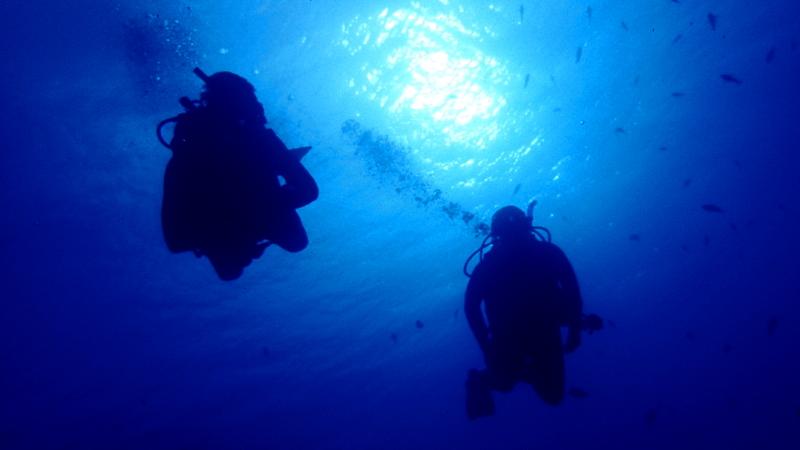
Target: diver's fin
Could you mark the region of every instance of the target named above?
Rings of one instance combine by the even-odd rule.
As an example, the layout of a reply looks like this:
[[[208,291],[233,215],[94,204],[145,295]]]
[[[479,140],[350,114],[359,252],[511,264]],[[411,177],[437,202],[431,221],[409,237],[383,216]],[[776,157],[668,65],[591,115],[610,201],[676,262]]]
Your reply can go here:
[[[477,370],[473,369],[468,372],[466,384],[466,407],[467,417],[471,420],[494,415],[495,407],[490,389],[484,375]]]
[[[272,242],[267,240],[263,240],[265,241],[261,241],[256,244],[253,250],[253,259],[257,259],[257,258],[261,257],[266,249],[267,248],[272,245]]]
[[[298,161],[302,160],[309,152],[310,151],[312,147],[310,146],[306,146],[297,148],[294,149],[290,149],[289,152],[296,157]]]

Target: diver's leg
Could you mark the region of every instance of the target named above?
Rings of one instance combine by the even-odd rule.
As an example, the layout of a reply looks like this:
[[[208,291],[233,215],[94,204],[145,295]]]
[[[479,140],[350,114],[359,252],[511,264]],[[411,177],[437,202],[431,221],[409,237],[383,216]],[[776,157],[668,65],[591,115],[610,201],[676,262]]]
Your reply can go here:
[[[216,242],[215,245],[202,249],[208,258],[220,279],[227,281],[235,280],[241,276],[245,267],[252,263],[253,255],[252,245],[246,243],[225,241],[227,242]]]
[[[186,187],[189,177],[185,168],[174,156],[168,163],[165,171],[161,215],[162,231],[168,249],[173,253],[177,253],[194,249],[197,243],[195,234],[197,209],[193,208],[194,202],[190,190]]]
[[[488,380],[486,371],[480,371],[472,368],[468,373],[466,384],[466,408],[468,419],[473,420],[482,417],[494,415],[495,408]]]
[[[522,353],[519,343],[512,340],[499,340],[495,339],[490,344],[491,354],[486,355],[487,370],[486,371],[486,377],[492,389],[502,392],[510,392],[520,379],[524,363],[524,353]]]
[[[307,247],[308,243],[308,237],[299,216],[295,210],[290,210],[275,217],[273,222],[269,228],[266,238],[272,243],[276,244],[285,250],[293,253],[301,251]]]
[[[564,358],[560,331],[557,327],[554,332],[548,332],[546,336],[541,336],[532,343],[533,347],[531,354],[532,360],[527,370],[526,378],[543,401],[551,405],[558,405],[563,401],[565,388],[565,375]]]
[[[231,281],[237,279],[242,275],[244,267],[240,263],[221,257],[218,255],[207,255],[215,271],[220,279],[224,281]]]

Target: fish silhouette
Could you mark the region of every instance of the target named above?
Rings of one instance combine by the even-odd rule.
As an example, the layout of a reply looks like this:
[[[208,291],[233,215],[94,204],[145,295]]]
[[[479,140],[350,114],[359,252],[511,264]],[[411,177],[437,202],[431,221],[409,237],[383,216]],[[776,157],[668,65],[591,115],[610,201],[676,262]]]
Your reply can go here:
[[[768,321],[767,326],[767,330],[768,336],[773,336],[775,333],[777,329],[779,322],[778,318],[776,317],[771,317]]]
[[[765,57],[765,61],[768,65],[769,64],[774,61],[776,54],[776,49],[773,45],[768,51]]]
[[[718,16],[710,12],[707,16],[708,21],[712,31],[716,31]]]
[[[577,387],[573,387],[568,390],[568,394],[572,396],[573,397],[582,399],[585,398],[589,397],[589,393],[583,389]]]
[[[723,74],[720,76],[722,80],[728,83],[739,85],[741,85],[742,81],[738,78],[735,76],[731,74]]]
[[[657,411],[655,408],[651,408],[646,411],[644,415],[644,420],[647,425],[650,426],[654,425],[656,421],[657,415]]]

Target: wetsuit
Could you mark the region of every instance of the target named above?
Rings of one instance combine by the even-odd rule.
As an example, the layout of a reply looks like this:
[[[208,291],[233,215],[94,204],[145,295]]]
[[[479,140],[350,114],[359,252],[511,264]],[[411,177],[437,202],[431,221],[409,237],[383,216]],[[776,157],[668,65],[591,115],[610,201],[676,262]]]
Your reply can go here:
[[[162,209],[162,224],[167,247],[174,252],[191,251],[208,257],[220,277],[224,279],[236,279],[245,267],[264,250],[264,240],[276,244],[288,251],[296,252],[306,248],[308,240],[303,224],[295,210],[314,201],[318,195],[318,187],[310,174],[271,129],[266,128],[261,124],[232,120],[206,107],[182,115],[177,122],[171,145],[173,155],[166,168]]]
[[[560,403],[564,395],[564,351],[560,327],[570,327],[568,346],[575,347],[579,344],[582,303],[576,277],[570,263],[562,251],[554,244],[538,241],[529,235],[512,242],[497,242],[476,267],[467,287],[465,298],[465,312],[471,329],[485,356],[487,369],[483,374],[491,388],[500,391],[509,391],[519,381],[530,383],[545,402],[552,404]],[[484,302],[485,318],[480,304]]]

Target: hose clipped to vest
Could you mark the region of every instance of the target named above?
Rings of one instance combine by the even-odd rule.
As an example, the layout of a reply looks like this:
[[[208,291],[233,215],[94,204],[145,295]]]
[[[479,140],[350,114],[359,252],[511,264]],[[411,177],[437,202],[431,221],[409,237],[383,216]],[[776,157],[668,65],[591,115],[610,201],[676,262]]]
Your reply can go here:
[[[164,138],[162,132],[163,127],[171,123],[177,123],[181,115],[179,115],[162,120],[157,126],[157,130],[156,131],[159,142],[165,147],[171,150],[173,150],[170,144]],[[179,99],[179,102],[186,112],[191,112],[197,109],[199,105],[199,101],[194,101],[184,96]],[[192,72],[205,83],[208,83],[210,78],[204,71],[197,67],[195,67]]]

